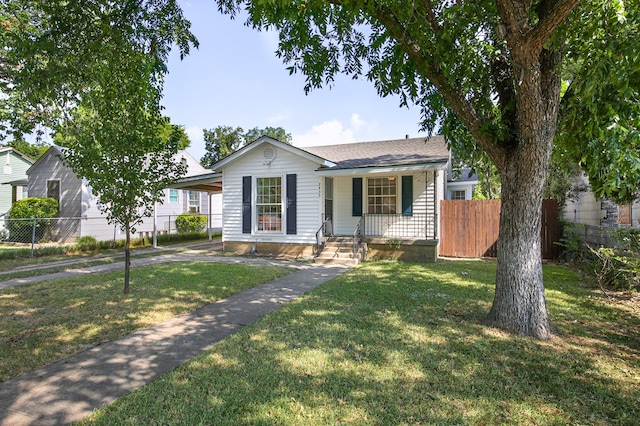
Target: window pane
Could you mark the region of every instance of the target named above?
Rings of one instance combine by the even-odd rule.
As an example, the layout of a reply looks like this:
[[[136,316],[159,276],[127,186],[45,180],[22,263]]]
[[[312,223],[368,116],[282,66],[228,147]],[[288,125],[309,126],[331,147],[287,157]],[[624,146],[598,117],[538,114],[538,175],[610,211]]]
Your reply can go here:
[[[169,203],[178,203],[179,201],[179,194],[177,189],[169,189]]]
[[[270,178],[257,178],[256,211],[256,217],[257,229],[260,231],[282,231],[282,183],[280,177],[272,177]]]
[[[386,178],[376,178],[368,179],[368,196],[367,200],[368,206],[366,211],[370,214],[396,214],[396,203],[397,199],[396,194],[396,177],[388,177]]]

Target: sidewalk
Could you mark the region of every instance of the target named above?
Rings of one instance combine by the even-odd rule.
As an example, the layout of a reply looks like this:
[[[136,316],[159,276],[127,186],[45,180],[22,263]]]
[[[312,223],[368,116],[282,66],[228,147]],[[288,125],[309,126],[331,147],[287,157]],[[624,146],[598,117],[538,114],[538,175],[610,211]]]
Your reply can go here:
[[[216,256],[197,256],[197,252],[159,256],[166,259],[156,261],[197,260],[217,262],[286,265],[299,269],[285,276],[255,287],[154,326],[131,334],[122,338],[93,348],[79,354],[0,384],[0,426],[69,424],[83,419],[95,410],[144,385],[164,373],[173,369],[228,336],[287,302],[346,271],[348,267],[313,264],[296,265],[278,260]],[[152,260],[157,258],[139,259]]]
[[[80,260],[73,260],[43,264],[45,268],[50,268],[58,266],[71,266],[80,264],[80,267],[69,269],[63,271],[28,277],[3,280],[1,273],[0,276],[0,289],[13,286],[38,282],[48,280],[67,278],[86,274],[120,269],[124,270],[124,253],[116,253],[118,254],[102,255]],[[193,253],[200,253],[212,251],[222,251],[222,242],[218,241],[212,242],[202,242],[195,244],[183,244],[179,246],[173,246],[170,248],[154,248],[140,249],[132,253],[131,264],[134,267],[144,266],[176,260],[194,260]],[[122,261],[93,266],[82,266],[82,264],[98,259],[104,259],[106,258],[122,258]],[[35,265],[32,267],[22,267],[21,270],[32,270],[43,269],[42,265]],[[187,249],[193,249],[175,253],[161,254],[165,251],[175,251],[176,248]],[[137,258],[137,256],[143,255],[156,252],[158,256]],[[216,261],[212,259],[206,258],[207,261]],[[202,256],[195,260],[203,260]],[[222,257],[220,261],[224,261]]]
[[[75,258],[53,262],[29,264],[12,268],[11,270],[6,270],[0,271],[0,280],[2,279],[2,275],[6,275],[18,271],[48,269],[63,266],[83,265],[96,260],[124,258],[124,249],[119,251],[105,254],[99,254],[81,258]],[[209,247],[213,250],[218,251],[222,249],[222,242],[219,240],[186,242],[172,245],[153,247],[138,248],[132,249],[131,253],[132,259],[136,257],[152,253],[170,252],[186,248]]]

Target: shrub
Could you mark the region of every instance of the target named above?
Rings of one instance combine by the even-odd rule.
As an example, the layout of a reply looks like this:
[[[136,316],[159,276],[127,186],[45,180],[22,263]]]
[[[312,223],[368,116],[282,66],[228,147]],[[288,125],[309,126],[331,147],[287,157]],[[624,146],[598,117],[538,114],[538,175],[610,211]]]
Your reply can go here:
[[[562,237],[559,243],[561,247],[561,259],[572,265],[602,288],[621,290],[634,290],[640,288],[640,231],[636,229],[620,227],[612,231],[613,247],[594,247],[583,241],[584,229],[583,224],[561,223]]]
[[[52,218],[57,216],[58,212],[58,202],[52,198],[47,198],[29,197],[16,201],[12,206],[9,212],[8,219],[28,218]]]
[[[8,216],[9,221],[7,226],[9,230],[10,240],[17,242],[31,242],[34,222],[32,221],[23,219],[38,219],[35,224],[35,241],[40,241],[49,229],[50,225],[50,219],[58,215],[58,202],[51,198],[46,198],[30,197],[15,202],[10,209]]]
[[[79,237],[76,241],[76,245],[79,251],[92,251],[98,249],[99,246],[97,241],[94,237],[90,236],[81,236],[83,237]]]
[[[205,228],[207,223],[207,219],[205,215],[199,214],[184,213],[179,215],[176,219],[176,226],[179,233],[195,233],[202,232]]]

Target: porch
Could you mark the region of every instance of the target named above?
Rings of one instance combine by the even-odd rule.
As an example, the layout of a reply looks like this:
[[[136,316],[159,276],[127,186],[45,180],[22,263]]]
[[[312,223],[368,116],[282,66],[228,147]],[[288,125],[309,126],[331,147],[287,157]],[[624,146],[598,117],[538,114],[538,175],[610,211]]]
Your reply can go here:
[[[348,235],[342,235],[334,234],[332,221],[329,217],[323,223],[316,234],[316,242],[315,255],[316,261],[324,262],[335,261],[346,263],[355,263],[362,262],[368,259],[394,259],[424,262],[436,262],[438,255],[438,216],[435,212],[409,215],[397,214],[363,214],[352,234]]]

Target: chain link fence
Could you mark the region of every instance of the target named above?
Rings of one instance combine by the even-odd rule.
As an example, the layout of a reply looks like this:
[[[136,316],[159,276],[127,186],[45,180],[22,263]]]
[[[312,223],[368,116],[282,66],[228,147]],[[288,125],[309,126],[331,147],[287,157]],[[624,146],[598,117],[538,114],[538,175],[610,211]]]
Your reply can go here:
[[[0,243],[46,244],[67,244],[74,243],[79,237],[88,236],[92,237],[99,241],[121,240],[125,238],[125,230],[117,225],[111,224],[103,217],[86,218],[88,217],[11,219],[5,217],[0,219]],[[179,233],[176,223],[176,215],[166,215],[146,218],[135,227],[136,232],[131,237],[153,238],[155,230],[156,235],[170,235]],[[208,230],[213,233],[221,230],[222,219],[220,214],[207,215],[208,221]]]

